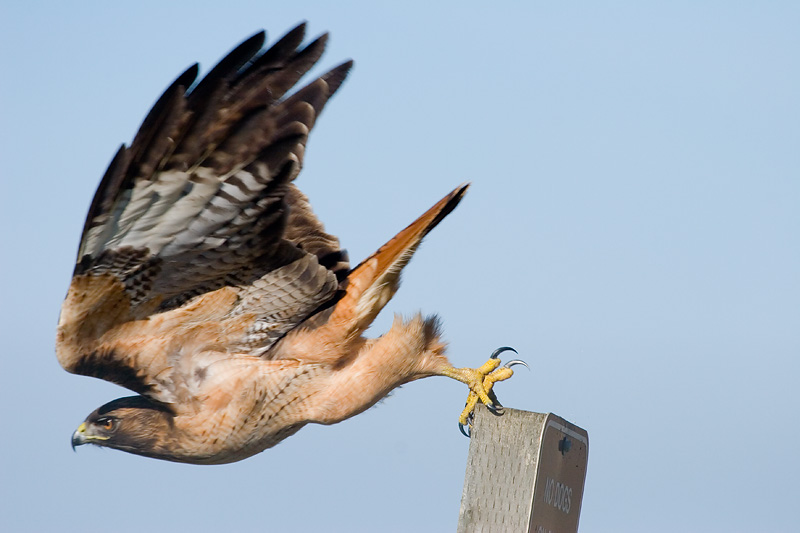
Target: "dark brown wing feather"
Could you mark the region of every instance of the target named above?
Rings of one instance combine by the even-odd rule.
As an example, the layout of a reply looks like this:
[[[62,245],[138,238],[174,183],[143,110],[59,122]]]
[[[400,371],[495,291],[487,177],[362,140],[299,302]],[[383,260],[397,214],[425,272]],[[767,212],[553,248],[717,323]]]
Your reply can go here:
[[[167,361],[141,360],[107,342],[126,324],[182,308],[192,299],[229,286],[236,297],[226,300],[226,317],[250,317],[252,324],[236,344],[258,354],[335,295],[338,282],[350,268],[337,238],[325,232],[304,195],[291,183],[301,169],[307,137],[324,105],[344,80],[352,63],[347,61],[293,94],[285,95],[321,56],[328,36],[324,35],[301,49],[305,26],[301,24],[263,52],[264,32],[258,33],[238,46],[193,87],[199,69],[195,64],[178,77],[153,106],[129,148],[121,146],[95,193],[83,231],[72,286],[62,309],[57,350],[60,362],[67,370],[114,381],[142,393],[153,389],[156,374],[169,366]]]

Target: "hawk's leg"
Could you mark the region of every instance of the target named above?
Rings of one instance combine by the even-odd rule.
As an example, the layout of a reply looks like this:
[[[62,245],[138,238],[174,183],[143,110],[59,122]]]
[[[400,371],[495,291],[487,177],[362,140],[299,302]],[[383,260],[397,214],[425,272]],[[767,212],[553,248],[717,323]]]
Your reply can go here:
[[[452,367],[440,369],[439,374],[465,383],[470,390],[465,407],[458,419],[461,427],[468,425],[469,419],[478,401],[480,401],[495,412],[499,412],[502,407],[497,400],[492,390],[494,383],[510,378],[513,374],[511,367],[517,364],[526,364],[522,361],[514,360],[501,367],[498,355],[506,350],[516,351],[508,347],[496,349],[488,361],[478,368],[456,368]]]
[[[327,379],[316,379],[314,393],[307,395],[314,402],[308,402],[305,421],[327,424],[335,423],[355,415],[372,406],[396,387],[414,380],[432,376],[445,376],[465,383],[470,391],[467,405],[459,418],[463,426],[467,424],[467,419],[479,400],[497,412],[500,406],[492,391],[495,382],[507,379],[513,375],[511,368],[514,364],[525,364],[520,361],[512,361],[501,367],[498,354],[511,348],[501,348],[495,351],[487,362],[478,368],[454,368],[445,355],[445,345],[440,338],[438,322],[433,316],[425,319],[417,315],[407,322],[397,315],[390,331],[376,339],[361,339],[360,347],[341,361],[318,363],[320,369],[326,369]],[[301,336],[297,335],[288,353],[299,353],[303,346]],[[300,359],[309,359],[305,354]]]

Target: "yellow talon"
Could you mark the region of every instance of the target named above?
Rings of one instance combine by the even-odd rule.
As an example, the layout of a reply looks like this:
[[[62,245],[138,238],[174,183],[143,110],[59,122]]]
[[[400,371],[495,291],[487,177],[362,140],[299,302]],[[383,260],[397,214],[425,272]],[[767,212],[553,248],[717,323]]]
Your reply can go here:
[[[498,368],[501,361],[494,356],[478,368],[448,368],[443,370],[441,374],[466,383],[470,390],[465,407],[458,419],[461,426],[466,426],[470,416],[479,400],[490,408],[495,407],[495,402],[490,398],[489,394],[493,387],[494,383],[508,379],[514,374],[509,365]]]
[[[474,392],[470,391],[465,407],[459,417],[459,423],[463,426],[468,426],[469,418],[472,413],[477,405],[478,397]]]

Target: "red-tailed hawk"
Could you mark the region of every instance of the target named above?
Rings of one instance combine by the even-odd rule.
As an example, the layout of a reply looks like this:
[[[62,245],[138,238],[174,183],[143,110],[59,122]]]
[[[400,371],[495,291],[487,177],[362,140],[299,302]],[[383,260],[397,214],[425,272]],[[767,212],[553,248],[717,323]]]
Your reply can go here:
[[[301,48],[305,28],[301,24],[265,51],[263,31],[242,43],[196,84],[197,64],[179,76],[154,105],[131,144],[119,150],[98,187],[83,230],[74,275],[59,318],[56,356],[65,370],[114,382],[139,394],[110,402],[90,414],[72,437],[73,446],[90,443],[155,458],[198,464],[217,464],[241,460],[278,443],[309,423],[333,424],[364,411],[400,385],[423,377],[441,375],[464,381],[472,391],[461,424],[478,400],[492,406],[491,384],[512,374],[494,358],[479,369],[456,369],[446,360],[436,317],[397,318],[388,333],[374,340],[361,335],[397,290],[400,274],[425,235],[457,206],[468,186],[455,189],[353,270],[336,237],[326,233],[293,181],[300,171],[308,135],[324,105],[344,81],[352,63],[347,61],[287,97],[294,84],[316,63],[326,45],[326,35]]]

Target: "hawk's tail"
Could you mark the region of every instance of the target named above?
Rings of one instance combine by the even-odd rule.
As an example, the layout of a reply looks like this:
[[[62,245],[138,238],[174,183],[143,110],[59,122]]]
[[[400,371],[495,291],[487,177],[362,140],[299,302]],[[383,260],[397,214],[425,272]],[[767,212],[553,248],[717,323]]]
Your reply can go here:
[[[406,228],[400,232],[349,273],[347,277],[345,294],[337,303],[330,317],[328,324],[346,331],[348,336],[358,335],[365,330],[395,293],[399,286],[401,270],[407,265],[423,238],[447,215],[456,207],[463,197],[470,184],[464,184],[447,195]]]

